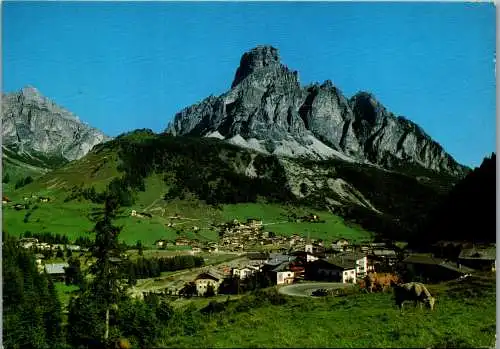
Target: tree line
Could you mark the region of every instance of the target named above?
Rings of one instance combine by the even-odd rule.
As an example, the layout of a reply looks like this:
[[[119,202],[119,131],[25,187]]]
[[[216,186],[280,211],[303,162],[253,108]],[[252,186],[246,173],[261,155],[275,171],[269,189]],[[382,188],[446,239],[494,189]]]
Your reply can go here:
[[[20,235],[21,238],[34,238],[38,239],[39,242],[42,242],[52,244],[61,244],[65,245],[70,244],[70,240],[69,239],[66,235],[58,233],[54,234],[50,232],[38,232],[40,233],[27,231]]]
[[[153,258],[146,258],[142,257],[135,260],[129,260],[124,263],[122,267],[123,273],[131,280],[156,277],[160,276],[162,272],[182,270],[204,266],[204,260],[202,257],[187,255],[182,255],[180,256]]]
[[[28,250],[18,248],[17,241],[18,240],[4,233],[2,252],[3,270],[3,343],[6,348],[59,348],[63,346],[61,304],[57,296],[55,286],[49,275],[38,272],[33,252]]]

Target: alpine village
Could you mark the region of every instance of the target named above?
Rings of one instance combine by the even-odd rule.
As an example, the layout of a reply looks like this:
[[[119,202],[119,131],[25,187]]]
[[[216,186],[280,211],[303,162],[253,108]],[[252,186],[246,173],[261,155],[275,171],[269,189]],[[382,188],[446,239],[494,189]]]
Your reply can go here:
[[[85,123],[32,86],[2,95],[3,347],[16,348],[351,347],[493,348],[496,330],[496,218],[496,154],[487,154],[479,168],[461,166],[415,122],[392,113],[370,92],[358,92],[349,99],[330,81],[303,86],[296,71],[283,64],[277,47],[262,44],[243,53],[230,87],[223,94],[209,97],[178,112],[161,133],[139,128],[112,138]]]

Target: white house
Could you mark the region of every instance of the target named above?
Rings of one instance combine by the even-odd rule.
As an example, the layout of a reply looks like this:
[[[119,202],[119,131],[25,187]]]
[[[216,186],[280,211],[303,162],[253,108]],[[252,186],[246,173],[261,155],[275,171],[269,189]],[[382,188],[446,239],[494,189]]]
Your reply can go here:
[[[223,281],[223,277],[214,271],[207,271],[198,275],[195,280],[196,288],[198,295],[201,296],[206,293],[210,286],[213,287],[214,293],[217,294],[219,286]]]
[[[357,277],[362,278],[365,276],[368,271],[368,260],[366,255],[362,253],[354,252],[346,252],[341,254],[336,257],[338,259],[343,263],[354,263]]]
[[[353,263],[348,262],[346,263],[339,261],[341,260],[336,259],[328,260],[320,259],[315,261],[305,268],[309,278],[319,280],[325,280],[346,283],[356,283],[356,269]]]
[[[339,240],[332,242],[332,249],[339,251],[345,250],[349,244],[348,240],[344,239],[339,239]]]
[[[233,277],[237,277],[240,279],[244,279],[251,275],[255,272],[255,269],[247,267],[242,267],[240,268],[233,268],[232,273]]]

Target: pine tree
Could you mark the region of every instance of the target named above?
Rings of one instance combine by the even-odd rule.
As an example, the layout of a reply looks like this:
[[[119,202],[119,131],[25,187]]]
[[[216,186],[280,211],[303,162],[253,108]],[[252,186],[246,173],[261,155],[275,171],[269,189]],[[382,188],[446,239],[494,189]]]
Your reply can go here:
[[[105,195],[104,208],[93,212],[90,217],[95,223],[94,231],[95,235],[95,243],[90,249],[95,262],[89,269],[91,280],[86,288],[81,290],[80,295],[71,301],[68,319],[68,336],[71,343],[76,346],[81,344],[88,345],[103,345],[107,347],[111,345],[110,333],[117,333],[111,328],[111,311],[118,310],[118,303],[124,298],[126,283],[121,282],[123,269],[120,265],[121,257],[121,251],[118,236],[122,228],[113,224],[119,213],[119,202],[117,197],[108,191]]]
[[[118,236],[122,228],[113,224],[113,220],[117,219],[119,206],[119,200],[115,195],[108,194],[104,203],[104,209],[93,214],[94,221],[96,222],[94,229],[95,235],[95,244],[92,249],[92,255],[96,258],[96,262],[90,267],[90,272],[95,276],[90,288],[96,298],[97,297],[105,308],[105,330],[103,336],[104,343],[108,343],[109,339],[109,330],[110,308],[116,308],[118,302],[122,297],[124,293],[124,285],[119,282],[120,276],[120,269],[117,264],[120,262],[121,252],[118,239]]]

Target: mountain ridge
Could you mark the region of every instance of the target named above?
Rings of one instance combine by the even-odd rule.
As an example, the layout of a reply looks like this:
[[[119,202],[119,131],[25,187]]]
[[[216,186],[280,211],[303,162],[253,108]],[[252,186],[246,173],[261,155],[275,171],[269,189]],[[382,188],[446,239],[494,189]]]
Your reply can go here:
[[[35,152],[42,153],[47,156],[58,157],[67,161],[79,159],[89,152],[95,145],[111,139],[102,132],[81,121],[75,114],[62,107],[43,95],[35,88],[28,85],[19,91],[2,95],[2,131],[3,145],[20,153],[28,153]]]
[[[225,139],[231,143],[274,155],[320,159],[341,158],[363,163],[371,163],[390,169],[400,161],[436,171],[463,177],[469,169],[458,163],[418,125],[404,117],[395,115],[387,110],[371,93],[359,92],[349,99],[329,80],[321,84],[317,83],[301,86],[297,72],[281,63],[278,50],[272,46],[266,45],[256,47],[243,54],[230,89],[219,96],[211,96],[177,112],[165,131],[171,135],[214,136]]]

